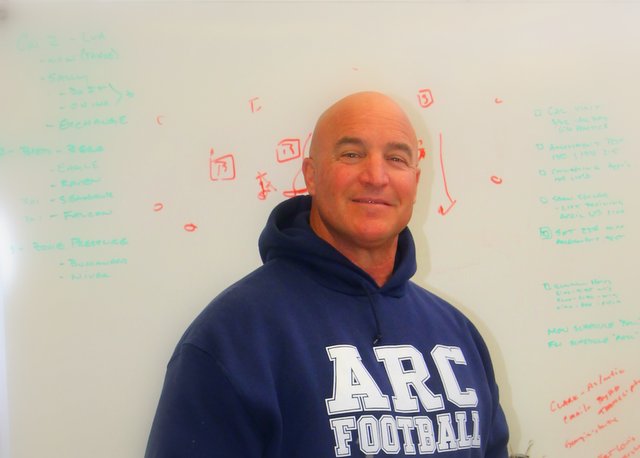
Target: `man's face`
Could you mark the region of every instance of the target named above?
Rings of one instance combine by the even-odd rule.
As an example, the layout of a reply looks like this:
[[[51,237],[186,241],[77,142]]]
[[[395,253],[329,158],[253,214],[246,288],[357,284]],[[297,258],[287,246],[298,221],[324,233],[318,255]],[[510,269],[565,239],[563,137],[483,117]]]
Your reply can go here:
[[[420,172],[417,166],[417,141],[413,128],[405,115],[396,104],[380,94],[358,94],[340,102],[325,113],[318,123],[314,136],[310,158],[305,159],[303,170],[308,190],[313,199],[311,225],[316,233],[342,252],[362,248],[367,249],[394,246],[399,233],[409,222],[415,200]]]

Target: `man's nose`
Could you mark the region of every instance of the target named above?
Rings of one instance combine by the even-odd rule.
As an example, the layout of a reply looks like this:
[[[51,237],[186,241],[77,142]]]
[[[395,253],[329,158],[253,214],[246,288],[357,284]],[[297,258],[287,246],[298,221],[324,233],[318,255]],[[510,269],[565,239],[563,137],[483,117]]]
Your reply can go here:
[[[361,180],[368,185],[379,186],[383,186],[389,183],[388,165],[383,155],[381,154],[369,154],[362,165],[363,167],[360,176]]]

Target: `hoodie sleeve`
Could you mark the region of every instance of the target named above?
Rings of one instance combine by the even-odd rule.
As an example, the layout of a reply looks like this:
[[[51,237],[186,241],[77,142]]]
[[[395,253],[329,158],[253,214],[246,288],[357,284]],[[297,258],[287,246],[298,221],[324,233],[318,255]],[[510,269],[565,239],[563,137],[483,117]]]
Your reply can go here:
[[[504,412],[500,404],[499,395],[499,388],[495,376],[493,365],[488,348],[478,329],[471,323],[471,332],[482,357],[488,382],[492,397],[492,408],[491,423],[487,440],[486,452],[485,458],[508,458],[508,451],[509,431],[508,426]]]
[[[497,402],[494,407],[493,421],[488,440],[488,443],[486,455],[487,458],[508,458],[508,453],[507,449],[509,434],[506,419],[503,411],[500,405]],[[495,390],[497,391],[497,386]]]
[[[260,434],[237,392],[221,367],[211,355],[191,344],[181,344],[168,366],[163,388],[148,442],[145,458],[191,458],[215,456],[221,458],[257,458],[262,456]]]

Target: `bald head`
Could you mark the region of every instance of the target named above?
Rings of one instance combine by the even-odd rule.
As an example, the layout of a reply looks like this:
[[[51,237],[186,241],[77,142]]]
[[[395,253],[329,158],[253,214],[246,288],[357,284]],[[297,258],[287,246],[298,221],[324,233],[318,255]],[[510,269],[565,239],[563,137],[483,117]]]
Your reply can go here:
[[[417,138],[413,127],[407,115],[397,102],[386,95],[378,92],[359,92],[347,96],[341,99],[328,108],[319,118],[315,127],[310,148],[310,156],[314,157],[334,145],[328,145],[326,141],[336,137],[336,132],[348,133],[355,124],[370,124],[372,128],[376,128],[381,122],[390,128],[402,131],[412,152],[412,159],[417,165]]]

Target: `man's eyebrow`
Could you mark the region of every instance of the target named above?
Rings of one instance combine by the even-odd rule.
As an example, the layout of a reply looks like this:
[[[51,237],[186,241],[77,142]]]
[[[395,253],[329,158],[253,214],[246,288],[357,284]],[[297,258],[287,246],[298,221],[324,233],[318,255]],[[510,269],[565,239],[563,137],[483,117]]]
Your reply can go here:
[[[409,144],[402,142],[391,142],[387,144],[387,150],[391,151],[394,150],[399,150],[405,153],[410,156],[414,155],[413,154],[413,150]]]
[[[411,155],[413,151],[410,145],[404,142],[389,142],[384,149],[389,150],[400,150],[405,152]],[[339,146],[351,144],[363,146],[366,144],[360,137],[343,136],[336,142],[336,146]]]
[[[365,142],[361,139],[357,137],[346,136],[342,136],[336,143],[335,146],[338,147],[343,145],[347,145],[351,144],[353,145],[364,146]]]

